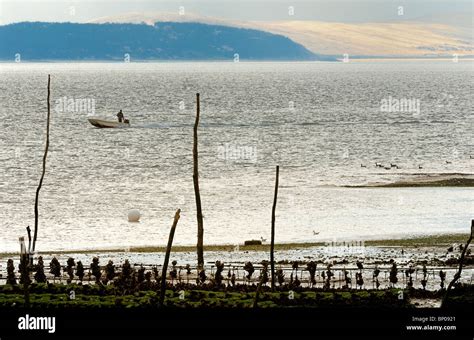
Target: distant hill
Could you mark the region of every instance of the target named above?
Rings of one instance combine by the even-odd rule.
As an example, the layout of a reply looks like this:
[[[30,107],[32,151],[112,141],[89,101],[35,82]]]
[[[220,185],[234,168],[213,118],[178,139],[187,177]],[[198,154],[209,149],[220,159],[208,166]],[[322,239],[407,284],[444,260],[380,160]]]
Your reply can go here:
[[[317,55],[286,37],[254,29],[249,29],[199,23],[179,22],[159,22],[154,25],[117,23],[90,24],[66,23],[24,22],[0,26],[0,60],[14,60],[15,54],[20,53],[22,61],[47,60],[123,60],[126,53],[133,60],[233,60],[236,53],[241,60],[331,60],[331,58]]]
[[[188,22],[228,26],[259,30],[285,36],[316,54],[336,56],[341,59],[345,53],[352,58],[368,57],[373,58],[423,58],[452,57],[456,53],[460,58],[473,56],[474,45],[472,25],[472,9],[459,13],[454,4],[451,9],[456,11],[441,12],[437,16],[430,10],[422,17],[408,19],[409,16],[400,17],[394,10],[392,20],[382,21],[353,22],[350,20],[338,22],[332,21],[301,20],[288,18],[284,20],[272,20],[246,21],[205,16],[188,12],[184,15],[180,15],[176,12],[127,12],[94,19],[90,23],[141,23],[152,25],[156,22]]]

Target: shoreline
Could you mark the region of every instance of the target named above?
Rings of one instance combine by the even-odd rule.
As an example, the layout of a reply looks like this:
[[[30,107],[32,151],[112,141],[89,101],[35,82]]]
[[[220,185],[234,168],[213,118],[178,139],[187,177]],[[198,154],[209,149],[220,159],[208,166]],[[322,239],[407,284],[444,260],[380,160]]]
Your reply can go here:
[[[391,247],[396,248],[402,247],[409,248],[429,247],[442,248],[449,246],[455,243],[465,244],[470,235],[466,233],[449,233],[447,234],[439,234],[431,236],[420,236],[408,238],[392,239],[368,240],[363,242],[364,246],[387,248]],[[166,253],[166,246],[137,246],[126,248],[122,247],[87,249],[44,251],[38,252],[37,255],[66,254],[83,254],[106,253],[112,254],[119,253]],[[304,242],[282,243],[275,244],[275,251],[304,249],[324,246],[332,241],[321,241],[319,242]],[[233,252],[237,245],[225,244],[204,246],[204,251],[209,252]],[[270,251],[270,244],[265,243],[261,245],[246,245],[239,244],[239,251],[247,252]],[[195,252],[196,246],[186,245],[188,246],[173,246],[170,252]],[[15,252],[0,252],[0,258],[19,255]],[[340,239],[339,243],[345,242]]]
[[[406,56],[402,55],[398,56],[375,56],[355,55],[350,57],[350,62],[375,62],[386,61],[390,62],[409,61],[446,61],[453,62],[453,56]],[[335,55],[331,54],[317,54],[318,57],[327,58],[335,58],[330,60],[322,59],[247,59],[239,60],[239,62],[250,63],[277,63],[281,62],[288,63],[306,63],[321,62],[342,63],[343,58],[339,54]],[[29,64],[36,63],[118,63],[123,63],[123,58],[109,59],[92,59],[84,58],[82,59],[33,59],[21,60],[21,63]],[[155,58],[151,59],[134,59],[129,64],[136,63],[200,63],[215,62],[234,63],[233,59],[182,59],[162,59]],[[474,61],[474,55],[459,55],[457,61]],[[11,59],[0,59],[0,64],[19,64]]]

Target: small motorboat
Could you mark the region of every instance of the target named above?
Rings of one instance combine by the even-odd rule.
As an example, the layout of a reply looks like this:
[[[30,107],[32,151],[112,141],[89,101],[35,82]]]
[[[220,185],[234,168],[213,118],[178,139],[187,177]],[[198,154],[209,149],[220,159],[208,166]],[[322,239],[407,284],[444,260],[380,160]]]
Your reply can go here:
[[[94,126],[98,128],[123,128],[130,127],[130,123],[128,119],[125,119],[124,122],[113,121],[109,121],[100,119],[93,118],[89,118],[88,121]]]

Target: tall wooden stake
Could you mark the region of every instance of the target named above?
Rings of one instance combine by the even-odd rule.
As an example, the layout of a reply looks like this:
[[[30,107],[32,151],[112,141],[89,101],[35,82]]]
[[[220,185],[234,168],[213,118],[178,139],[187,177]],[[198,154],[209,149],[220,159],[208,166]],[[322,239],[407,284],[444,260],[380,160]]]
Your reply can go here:
[[[175,231],[178,221],[180,217],[180,209],[178,209],[175,214],[173,223],[169,234],[169,238],[167,246],[165,258],[162,271],[162,279],[161,283],[160,300],[160,306],[163,306],[165,296],[166,288],[166,278],[168,265]]]
[[[463,264],[466,252],[474,236],[474,220],[471,220],[471,233],[469,238],[466,244],[463,249],[459,262],[459,266],[458,270],[454,276],[453,280],[449,283],[442,301],[441,307],[445,306],[445,304],[447,300],[449,292],[450,291],[452,287],[461,276],[462,271],[463,267]]]
[[[255,295],[253,304],[253,308],[258,308],[258,304],[260,292],[261,291],[262,281],[263,277],[261,276],[260,276]]]
[[[32,245],[31,230],[30,226],[27,226],[26,231],[27,229],[28,241],[28,249],[27,249],[29,256],[31,253],[31,247]]]
[[[26,248],[23,237],[19,237],[20,245],[20,260],[21,278],[23,279],[23,283],[24,301],[25,301],[24,305],[27,309],[28,308],[30,307],[29,284],[29,275],[30,267],[28,250]]]
[[[198,134],[197,136],[200,114],[200,96],[198,92],[196,95],[197,106],[196,117],[194,126],[193,143],[193,179],[195,195],[197,215],[198,232],[197,239],[197,248],[198,268],[202,269],[204,265],[203,244],[204,231],[200,192],[199,185],[198,158]]]
[[[275,279],[274,258],[274,252],[275,230],[275,212],[276,208],[278,191],[279,179],[279,167],[277,164],[276,169],[276,176],[275,185],[274,198],[272,210],[272,215],[271,236],[270,258],[271,266],[271,284],[272,292],[275,288]]]
[[[32,246],[32,252],[34,252],[36,244],[38,229],[38,211],[39,195],[43,182],[46,170],[46,162],[49,146],[50,119],[50,75],[48,75],[47,99],[47,119],[46,140],[46,144],[43,159],[42,169],[42,173],[39,184],[36,191],[35,204],[34,212],[35,214],[35,219],[34,234]]]

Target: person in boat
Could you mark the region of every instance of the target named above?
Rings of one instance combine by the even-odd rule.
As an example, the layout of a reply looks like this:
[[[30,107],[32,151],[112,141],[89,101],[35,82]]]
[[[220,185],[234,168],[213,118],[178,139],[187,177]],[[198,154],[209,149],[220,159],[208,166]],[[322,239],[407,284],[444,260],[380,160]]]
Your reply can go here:
[[[122,110],[120,110],[117,114],[118,120],[121,124],[124,120],[124,116],[122,112]]]

